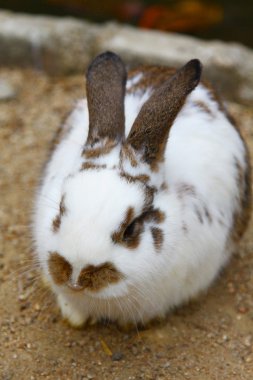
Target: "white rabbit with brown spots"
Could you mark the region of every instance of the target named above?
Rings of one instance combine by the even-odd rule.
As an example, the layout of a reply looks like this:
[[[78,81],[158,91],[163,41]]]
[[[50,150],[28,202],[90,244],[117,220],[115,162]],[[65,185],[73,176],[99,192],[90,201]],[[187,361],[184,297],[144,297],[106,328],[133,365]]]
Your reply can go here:
[[[129,323],[144,324],[155,317],[162,317],[172,308],[188,300],[210,285],[229,258],[235,245],[244,233],[250,216],[250,172],[248,152],[241,135],[210,88],[200,82],[202,66],[197,59],[192,60],[177,71],[162,67],[142,67],[127,74],[123,63],[117,55],[107,52],[96,57],[89,67],[87,74],[87,99],[80,101],[61,131],[59,141],[47,165],[41,186],[36,199],[34,221],[34,237],[37,255],[44,275],[55,293],[63,315],[72,325],[79,326],[90,320],[108,319],[123,324]]]

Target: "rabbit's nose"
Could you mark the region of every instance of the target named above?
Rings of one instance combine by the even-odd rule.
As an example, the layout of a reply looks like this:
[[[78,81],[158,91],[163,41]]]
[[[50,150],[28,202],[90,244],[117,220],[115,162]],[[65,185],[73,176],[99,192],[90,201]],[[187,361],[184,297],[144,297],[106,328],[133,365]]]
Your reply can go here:
[[[69,282],[68,280],[67,285],[69,288],[70,289],[74,291],[82,291],[84,288],[85,287],[77,283],[72,283],[70,280]]]

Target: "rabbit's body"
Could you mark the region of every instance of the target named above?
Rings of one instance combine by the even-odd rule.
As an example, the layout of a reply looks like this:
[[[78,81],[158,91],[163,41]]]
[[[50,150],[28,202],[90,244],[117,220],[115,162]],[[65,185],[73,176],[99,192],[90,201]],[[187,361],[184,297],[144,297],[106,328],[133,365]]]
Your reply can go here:
[[[171,75],[168,69],[147,69],[130,73],[126,86],[127,90],[124,100],[125,110],[125,140],[104,136],[84,145],[85,140],[89,141],[89,114],[86,100],[80,101],[65,125],[62,139],[57,146],[47,167],[43,183],[37,198],[34,227],[34,233],[39,258],[45,274],[56,294],[63,314],[74,325],[81,325],[88,319],[108,318],[122,323],[137,322],[144,323],[157,316],[163,316],[168,310],[195,295],[209,285],[229,258],[235,243],[239,240],[247,225],[250,211],[250,191],[248,154],[244,143],[238,131],[231,123],[209,89],[200,83],[185,99],[173,121],[168,140],[164,147],[163,159],[154,158],[152,147],[144,151],[137,148],[138,134],[131,138],[131,129],[142,107]]]

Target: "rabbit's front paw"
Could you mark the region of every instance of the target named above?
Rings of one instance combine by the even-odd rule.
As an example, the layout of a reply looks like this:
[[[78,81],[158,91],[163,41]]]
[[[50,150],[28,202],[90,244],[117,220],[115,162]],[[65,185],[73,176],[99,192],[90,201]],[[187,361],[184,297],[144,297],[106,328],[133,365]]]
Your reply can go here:
[[[61,313],[64,319],[68,320],[67,321],[72,327],[79,328],[85,325],[89,318],[89,316],[82,313],[78,310],[62,295],[58,295],[58,299],[57,297],[59,308],[60,306]]]

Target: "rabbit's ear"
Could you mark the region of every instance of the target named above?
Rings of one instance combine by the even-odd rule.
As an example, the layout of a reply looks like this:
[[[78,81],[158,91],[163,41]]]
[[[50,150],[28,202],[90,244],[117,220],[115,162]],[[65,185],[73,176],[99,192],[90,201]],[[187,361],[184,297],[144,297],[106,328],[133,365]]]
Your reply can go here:
[[[127,77],[125,67],[119,56],[111,52],[105,52],[94,59],[90,65],[87,72],[87,80],[86,85],[89,116],[89,129],[87,143],[92,145],[104,138],[108,138],[112,140],[119,141],[124,137],[124,102],[126,78]]]
[[[148,100],[142,107],[130,131],[127,141],[132,147],[142,155],[142,159],[149,164],[155,169],[157,165],[163,158],[170,128],[183,105],[187,96],[198,84],[201,76],[202,66],[199,60],[193,59],[180,69],[169,79],[164,82],[160,87],[156,89]]]

